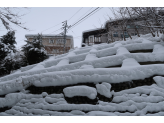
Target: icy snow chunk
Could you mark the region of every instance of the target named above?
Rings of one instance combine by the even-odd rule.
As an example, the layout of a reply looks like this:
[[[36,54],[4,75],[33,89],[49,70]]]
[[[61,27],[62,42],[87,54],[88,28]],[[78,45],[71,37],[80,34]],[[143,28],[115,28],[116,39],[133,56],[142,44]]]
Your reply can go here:
[[[85,59],[85,61],[87,61],[96,60],[97,58],[95,54],[88,54]]]
[[[115,47],[119,47],[123,45],[121,43],[117,43],[113,46]]]
[[[164,53],[164,46],[160,45],[161,44],[157,44],[155,45],[154,46],[152,54],[153,53]]]
[[[123,60],[122,66],[120,67],[124,68],[129,67],[133,67],[140,66],[140,65],[135,59],[131,58],[126,58],[128,59]]]
[[[63,91],[66,97],[82,96],[86,96],[91,99],[95,99],[97,95],[97,92],[95,88],[86,86],[74,86],[72,87],[68,87],[63,89]]]
[[[97,92],[106,97],[111,98],[112,97],[112,93],[110,92],[111,86],[109,83],[104,82],[101,84],[96,84]]]
[[[83,65],[78,69],[92,69],[95,68],[91,65]]]
[[[120,55],[130,53],[125,47],[119,47],[117,50],[117,51],[116,55]]]
[[[164,88],[164,77],[159,76],[155,76],[154,78],[153,76],[154,81],[156,82],[159,87]]]
[[[46,92],[42,92],[42,96],[45,97],[49,94]]]
[[[61,66],[70,64],[69,63],[69,59],[65,58],[67,59],[63,59],[55,66]]]

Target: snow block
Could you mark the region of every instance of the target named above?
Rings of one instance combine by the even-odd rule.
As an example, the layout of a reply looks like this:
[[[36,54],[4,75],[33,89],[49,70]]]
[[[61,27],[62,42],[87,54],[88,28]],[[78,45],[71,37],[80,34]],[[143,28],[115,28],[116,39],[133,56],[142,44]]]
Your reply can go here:
[[[112,93],[110,92],[111,86],[109,83],[103,82],[101,83],[103,84],[96,84],[97,92],[102,95],[106,97],[111,98],[112,97]]]
[[[63,90],[65,96],[67,97],[82,96],[86,96],[91,99],[95,99],[97,95],[97,93],[96,89],[91,87],[85,86],[71,86],[73,87],[68,87],[64,89]]]

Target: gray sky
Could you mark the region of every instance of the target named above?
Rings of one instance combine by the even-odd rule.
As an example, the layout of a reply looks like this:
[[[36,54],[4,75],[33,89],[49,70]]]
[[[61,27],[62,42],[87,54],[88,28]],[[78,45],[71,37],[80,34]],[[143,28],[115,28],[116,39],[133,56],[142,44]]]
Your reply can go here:
[[[25,38],[25,34],[37,34],[42,32],[42,35],[43,34],[57,34],[61,32],[63,30],[52,33],[54,31],[62,27],[62,24],[59,25],[50,29],[47,29],[58,24],[66,20],[70,19],[70,21],[68,21],[68,25],[72,25],[73,23],[77,21],[82,17],[84,17],[86,12],[89,13],[90,12],[96,8],[97,7],[84,7],[74,16],[73,16],[78,10],[82,7],[31,7],[27,9],[23,9],[22,13],[27,13],[26,15],[22,17],[21,22],[25,22],[25,24],[24,25],[32,31],[27,31],[20,28],[14,26],[14,29],[16,29],[16,39],[17,43],[16,47],[19,48],[26,43],[24,42]],[[76,46],[80,47],[80,46],[82,38],[78,36],[82,36],[82,32],[86,30],[94,29],[96,28],[100,28],[102,23],[104,25],[105,22],[107,18],[107,14],[110,16],[112,16],[112,14],[109,8],[108,7],[104,7],[94,14],[69,31],[69,32],[66,34],[71,35],[74,37],[74,46]],[[1,27],[0,36],[1,36],[7,33],[6,29],[1,25]],[[90,9],[92,9],[88,12],[87,11]],[[44,30],[46,30],[47,31],[41,32]]]

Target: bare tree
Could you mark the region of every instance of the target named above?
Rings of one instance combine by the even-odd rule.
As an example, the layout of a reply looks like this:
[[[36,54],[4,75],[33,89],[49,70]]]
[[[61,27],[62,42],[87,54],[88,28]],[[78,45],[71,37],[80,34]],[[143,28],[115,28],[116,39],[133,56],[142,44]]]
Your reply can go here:
[[[140,27],[148,28],[152,35],[153,36],[155,37],[155,31],[157,31],[157,36],[159,36],[158,32],[159,34],[159,32],[163,32],[164,28],[163,19],[164,21],[164,7],[129,7],[128,10],[129,8],[129,13],[132,13],[130,14],[140,19],[142,19],[143,23],[138,23],[138,25],[142,26]]]
[[[3,26],[8,30],[14,30],[11,26],[11,24],[13,24],[26,30],[28,30],[27,28],[22,25],[24,24],[20,22],[22,16],[26,15],[24,14],[20,14],[20,11],[23,11],[19,9],[23,9],[22,8],[8,7],[0,7],[0,19],[2,23]]]

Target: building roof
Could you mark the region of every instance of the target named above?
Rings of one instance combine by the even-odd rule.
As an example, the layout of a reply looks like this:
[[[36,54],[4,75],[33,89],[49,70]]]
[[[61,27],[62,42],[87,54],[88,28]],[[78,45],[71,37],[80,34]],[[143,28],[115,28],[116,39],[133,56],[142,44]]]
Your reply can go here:
[[[64,37],[60,35],[48,34],[42,34],[43,37]],[[26,34],[25,37],[33,37],[39,35],[37,34]],[[71,35],[67,35],[67,37],[72,38],[74,37]]]

